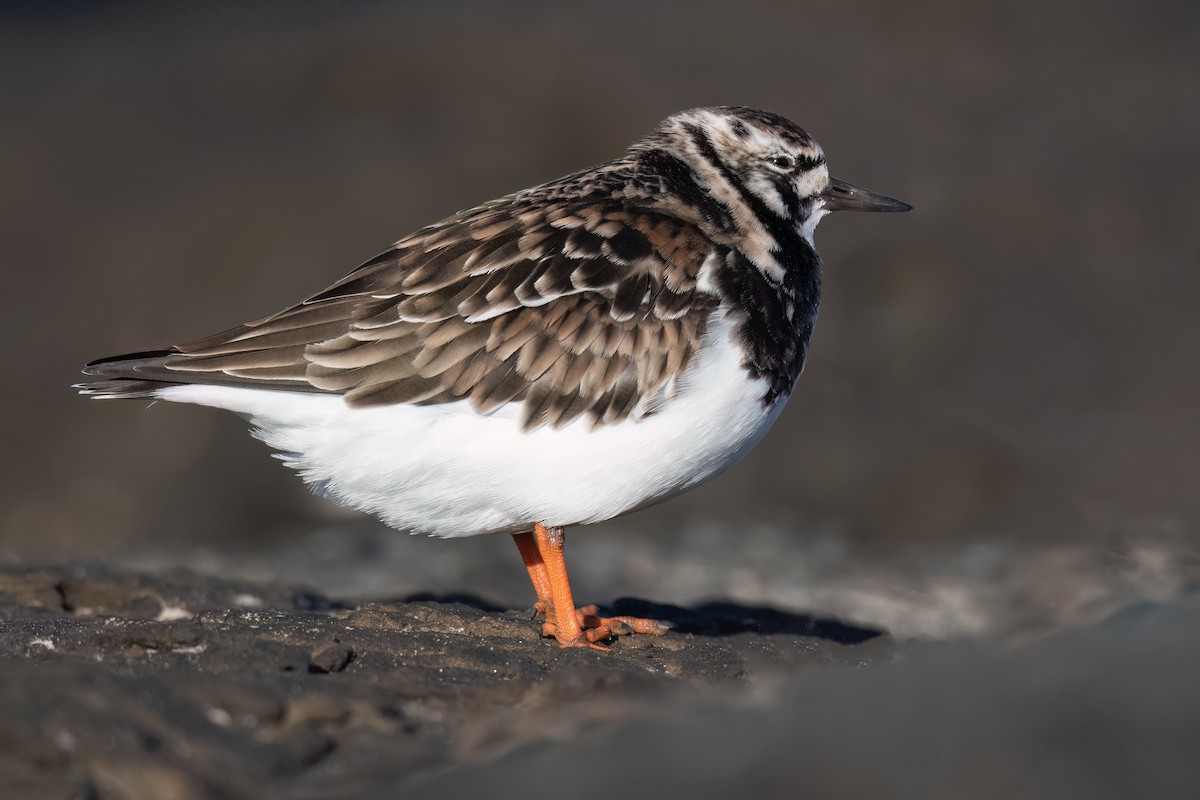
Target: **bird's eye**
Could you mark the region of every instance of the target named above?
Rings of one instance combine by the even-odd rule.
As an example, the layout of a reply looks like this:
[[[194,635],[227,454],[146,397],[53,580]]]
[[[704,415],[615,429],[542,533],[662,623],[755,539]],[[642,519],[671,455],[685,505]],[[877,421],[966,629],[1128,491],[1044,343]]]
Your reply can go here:
[[[790,172],[794,170],[796,166],[796,160],[792,156],[786,155],[776,155],[768,158],[767,161],[771,166],[783,172]]]

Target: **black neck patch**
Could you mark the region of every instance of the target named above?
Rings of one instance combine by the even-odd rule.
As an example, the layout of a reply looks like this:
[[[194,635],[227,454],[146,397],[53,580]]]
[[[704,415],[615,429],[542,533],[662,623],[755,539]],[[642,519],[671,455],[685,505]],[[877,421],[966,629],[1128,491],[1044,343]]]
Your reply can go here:
[[[774,283],[744,255],[733,249],[725,250],[715,277],[721,292],[742,315],[736,338],[747,353],[742,364],[752,378],[762,378],[768,380],[768,390],[761,400],[768,408],[791,392],[803,368],[819,307],[821,283],[821,266],[818,254],[808,242],[797,236],[797,241],[775,254],[784,271],[781,283]]]

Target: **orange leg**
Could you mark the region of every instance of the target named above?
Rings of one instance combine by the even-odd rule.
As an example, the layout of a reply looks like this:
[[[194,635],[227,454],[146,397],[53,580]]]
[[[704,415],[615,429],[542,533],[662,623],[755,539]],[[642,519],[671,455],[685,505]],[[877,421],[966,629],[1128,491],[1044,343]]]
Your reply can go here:
[[[538,597],[535,610],[545,616],[542,635],[554,635],[561,647],[586,646],[604,650],[596,642],[621,633],[664,635],[668,627],[659,621],[630,617],[602,618],[594,605],[576,609],[571,593],[565,564],[564,549],[565,536],[561,528],[550,528],[538,523],[532,533],[515,534],[513,538],[517,544]]]
[[[549,576],[544,562],[542,558],[533,532],[526,532],[512,535],[518,547],[537,595],[537,601],[534,607],[535,615],[544,617],[551,607],[551,592]]]
[[[548,576],[550,588],[550,607],[547,612],[543,633],[552,632],[561,647],[584,646],[589,644],[577,615],[567,576],[564,554],[565,534],[561,528],[548,528],[537,522],[533,534]],[[546,630],[552,626],[552,631]]]

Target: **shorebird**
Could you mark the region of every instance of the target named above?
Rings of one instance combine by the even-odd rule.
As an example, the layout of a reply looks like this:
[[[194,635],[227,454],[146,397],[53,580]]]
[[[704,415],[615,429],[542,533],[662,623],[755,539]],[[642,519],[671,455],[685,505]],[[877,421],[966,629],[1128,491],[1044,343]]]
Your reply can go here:
[[[399,530],[445,537],[498,533],[513,534],[534,586],[544,631],[562,646],[594,646],[619,632],[665,633],[665,626],[653,620],[599,617],[594,606],[575,609],[563,557],[564,527],[607,520],[683,492],[723,471],[747,453],[777,420],[803,368],[820,300],[821,262],[812,241],[816,224],[832,210],[905,211],[905,203],[830,177],[823,151],[808,133],[780,115],[744,107],[709,107],[673,114],[615,160],[470,208],[406,236],[326,289],[278,313],[187,344],[93,361],[81,392],[101,398],[155,398],[227,409],[248,417],[257,433],[316,490],[339,503],[370,513]]]

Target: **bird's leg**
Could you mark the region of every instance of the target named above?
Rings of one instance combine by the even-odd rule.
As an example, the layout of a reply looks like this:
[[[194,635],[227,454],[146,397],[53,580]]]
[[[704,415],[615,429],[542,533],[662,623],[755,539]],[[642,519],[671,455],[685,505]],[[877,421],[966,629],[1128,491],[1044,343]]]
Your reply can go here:
[[[584,646],[595,645],[585,634],[575,608],[566,571],[564,552],[565,535],[562,528],[549,528],[538,522],[533,532],[534,540],[544,567],[549,588],[549,606],[546,610],[542,634],[554,636],[561,647]]]
[[[524,532],[513,535],[527,570],[529,577],[537,595],[537,600],[534,606],[534,618],[544,617],[551,608],[551,595],[550,582],[546,566],[542,558],[533,532]]]
[[[531,534],[513,535],[539,598],[535,609],[545,613],[542,635],[553,635],[561,647],[586,646],[604,650],[596,642],[621,633],[637,633],[663,636],[669,628],[659,621],[630,617],[601,618],[595,605],[575,609],[566,570],[564,552],[565,536],[561,528],[548,528],[538,522]]]

